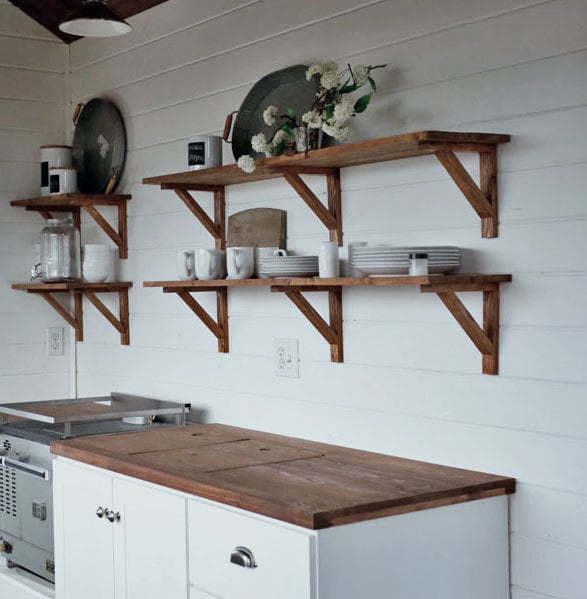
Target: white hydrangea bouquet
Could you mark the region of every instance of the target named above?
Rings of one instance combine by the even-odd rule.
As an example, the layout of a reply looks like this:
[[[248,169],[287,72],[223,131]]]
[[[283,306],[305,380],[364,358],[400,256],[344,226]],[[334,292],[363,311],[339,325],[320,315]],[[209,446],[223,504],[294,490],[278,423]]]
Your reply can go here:
[[[310,110],[303,114],[299,120],[295,110],[289,109],[285,114],[279,115],[280,109],[275,106],[268,106],[263,113],[263,120],[269,126],[279,125],[269,140],[264,133],[258,133],[251,138],[251,146],[254,151],[263,154],[267,157],[307,150],[312,133],[324,133],[339,141],[345,141],[349,132],[348,121],[357,114],[364,112],[367,108],[376,89],[376,84],[371,74],[373,70],[385,67],[387,65],[358,65],[354,68],[349,64],[341,71],[335,61],[313,64],[306,70],[306,78],[309,82],[314,77],[320,78],[315,100]],[[242,155],[236,163],[244,172],[253,172],[255,168],[255,160],[249,155]],[[354,93],[366,84],[370,85],[371,91],[361,96],[353,102],[346,95]]]

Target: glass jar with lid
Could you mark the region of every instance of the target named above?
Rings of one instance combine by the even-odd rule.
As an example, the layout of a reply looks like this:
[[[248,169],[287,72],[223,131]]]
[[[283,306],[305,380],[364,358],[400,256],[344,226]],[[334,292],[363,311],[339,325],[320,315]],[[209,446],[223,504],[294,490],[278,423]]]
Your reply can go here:
[[[79,232],[71,220],[48,219],[41,233],[40,245],[41,255],[41,279],[45,282],[59,282],[79,280],[81,276],[80,257],[80,237]]]

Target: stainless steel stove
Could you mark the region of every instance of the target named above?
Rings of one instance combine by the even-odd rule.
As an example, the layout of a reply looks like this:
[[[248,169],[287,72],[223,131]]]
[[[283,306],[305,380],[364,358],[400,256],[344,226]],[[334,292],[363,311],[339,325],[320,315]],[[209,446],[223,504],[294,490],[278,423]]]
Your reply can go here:
[[[54,583],[52,468],[52,459],[49,446],[52,440],[100,434],[136,432],[153,428],[183,425],[191,404],[181,404],[112,392],[111,396],[39,402],[0,404],[0,518],[0,555],[5,557],[9,566],[19,567]],[[9,421],[10,417],[25,420]]]

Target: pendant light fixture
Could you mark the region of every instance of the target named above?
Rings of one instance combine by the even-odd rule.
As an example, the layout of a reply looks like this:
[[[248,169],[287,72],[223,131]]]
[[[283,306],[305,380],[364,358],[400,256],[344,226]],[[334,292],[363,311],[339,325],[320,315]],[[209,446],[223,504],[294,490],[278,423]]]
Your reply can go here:
[[[59,25],[59,29],[65,33],[77,36],[90,37],[107,37],[125,34],[132,29],[129,24],[110,10],[106,5],[105,0],[82,0],[82,6],[77,10],[72,13],[68,19]]]

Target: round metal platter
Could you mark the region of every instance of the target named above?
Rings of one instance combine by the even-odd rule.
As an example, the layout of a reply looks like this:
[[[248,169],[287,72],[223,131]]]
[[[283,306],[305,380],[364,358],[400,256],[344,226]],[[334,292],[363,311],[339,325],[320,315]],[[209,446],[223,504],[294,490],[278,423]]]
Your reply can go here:
[[[113,103],[100,98],[94,98],[85,104],[79,116],[75,129],[73,141],[73,165],[77,171],[79,192],[100,194],[104,193],[112,176],[116,176],[116,184],[120,181],[126,157],[126,133],[123,119],[119,111]]]
[[[262,131],[269,140],[278,126],[279,121],[272,127],[267,126],[263,119],[263,112],[270,105],[277,106],[280,114],[287,114],[287,108],[294,109],[299,117],[311,108],[316,96],[317,87],[315,78],[306,81],[306,72],[308,67],[304,65],[296,65],[270,73],[259,80],[248,93],[241,105],[234,123],[232,138],[232,149],[235,160],[246,153],[254,158],[262,156],[253,151],[251,145],[251,137]]]

